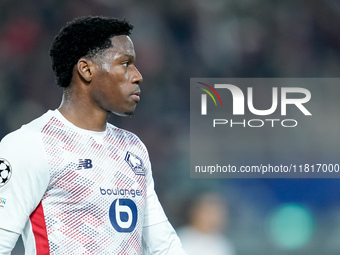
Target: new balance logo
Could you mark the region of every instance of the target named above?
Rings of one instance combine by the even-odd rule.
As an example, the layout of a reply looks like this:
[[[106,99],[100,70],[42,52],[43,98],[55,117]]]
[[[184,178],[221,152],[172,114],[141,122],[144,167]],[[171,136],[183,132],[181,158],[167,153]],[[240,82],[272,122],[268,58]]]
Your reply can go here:
[[[79,159],[79,164],[77,170],[85,169],[89,169],[93,167],[92,160],[90,159]]]

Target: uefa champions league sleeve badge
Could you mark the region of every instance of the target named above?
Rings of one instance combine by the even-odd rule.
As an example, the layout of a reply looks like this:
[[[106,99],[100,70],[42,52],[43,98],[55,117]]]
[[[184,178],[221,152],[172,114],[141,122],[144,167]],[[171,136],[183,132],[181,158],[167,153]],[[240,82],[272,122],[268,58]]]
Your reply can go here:
[[[12,170],[11,166],[7,160],[2,158],[0,158],[0,188],[4,186],[10,179],[12,174]]]

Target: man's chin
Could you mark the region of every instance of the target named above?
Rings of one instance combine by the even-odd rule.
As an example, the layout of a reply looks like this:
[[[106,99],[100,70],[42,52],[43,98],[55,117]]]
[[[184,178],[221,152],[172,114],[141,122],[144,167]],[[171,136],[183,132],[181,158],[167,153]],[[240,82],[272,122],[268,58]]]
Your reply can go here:
[[[117,115],[123,117],[128,117],[134,115],[135,111],[128,111],[126,112],[121,113],[113,112],[116,116]]]
[[[132,112],[127,112],[122,116],[128,117],[129,116],[133,116],[134,115],[134,111]]]

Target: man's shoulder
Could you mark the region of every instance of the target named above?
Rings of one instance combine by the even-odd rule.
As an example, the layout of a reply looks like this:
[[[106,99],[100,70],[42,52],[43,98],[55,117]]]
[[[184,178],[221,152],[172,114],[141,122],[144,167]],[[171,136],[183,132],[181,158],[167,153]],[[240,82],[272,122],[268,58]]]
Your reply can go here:
[[[44,114],[28,123],[23,125],[18,129],[9,133],[1,140],[1,144],[5,143],[8,144],[15,143],[16,145],[20,144],[23,145],[28,142],[33,142],[33,141],[37,142],[37,136],[39,136],[41,130],[45,124],[46,122],[52,115],[51,111],[49,111]]]
[[[1,140],[0,145],[0,158],[5,158],[13,164],[17,163],[16,162],[28,160],[28,161],[38,163],[43,161],[43,155],[44,153],[42,144],[41,129],[43,127],[44,119],[46,118],[46,114],[45,114],[16,130],[8,134]]]
[[[139,140],[141,142],[140,138],[134,133],[125,129],[121,128],[118,127],[110,123],[108,123],[107,129],[110,134],[114,134],[116,136],[120,136],[128,140]]]
[[[121,140],[128,144],[139,147],[141,149],[147,151],[147,149],[145,145],[139,137],[139,136],[132,132],[125,129],[120,128],[115,126],[115,125],[108,123],[107,129],[110,134],[117,139]]]

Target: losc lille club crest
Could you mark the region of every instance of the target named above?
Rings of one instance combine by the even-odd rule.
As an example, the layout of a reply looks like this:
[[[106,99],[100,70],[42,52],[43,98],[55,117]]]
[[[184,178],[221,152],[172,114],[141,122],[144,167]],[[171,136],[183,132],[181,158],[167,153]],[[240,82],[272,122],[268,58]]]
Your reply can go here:
[[[125,157],[125,160],[132,169],[135,174],[138,175],[145,175],[145,168],[143,162],[139,157],[132,153],[128,151]]]

